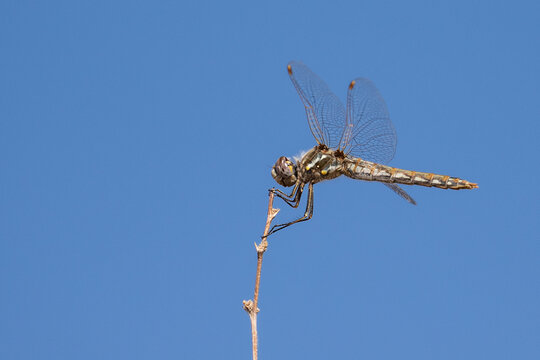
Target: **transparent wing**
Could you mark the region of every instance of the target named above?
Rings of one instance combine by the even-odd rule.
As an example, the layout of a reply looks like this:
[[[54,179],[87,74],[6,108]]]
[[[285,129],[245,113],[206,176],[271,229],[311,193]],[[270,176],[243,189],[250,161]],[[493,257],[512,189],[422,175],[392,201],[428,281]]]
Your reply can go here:
[[[299,62],[290,62],[287,67],[289,75],[305,107],[306,112],[310,129],[313,135],[319,144],[324,144],[331,148],[337,148],[343,133],[345,122],[345,109],[342,103],[337,96],[333,93],[322,79],[321,79],[305,65]]]
[[[346,118],[347,124],[342,143],[342,147],[345,153],[370,161],[384,164],[388,162],[393,158],[397,142],[396,132],[392,123],[384,100],[375,86],[370,80],[363,78],[357,78],[351,82],[347,96],[347,111]]]
[[[416,205],[416,201],[406,192],[400,187],[398,185],[391,183],[382,183],[386,186],[400,196],[406,200],[410,203],[414,205]]]

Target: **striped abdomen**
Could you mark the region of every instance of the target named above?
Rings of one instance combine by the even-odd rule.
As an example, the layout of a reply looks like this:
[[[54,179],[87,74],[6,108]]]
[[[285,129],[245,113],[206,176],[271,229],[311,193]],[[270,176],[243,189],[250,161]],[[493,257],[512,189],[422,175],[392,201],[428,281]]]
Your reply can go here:
[[[391,183],[396,183],[408,185],[419,185],[423,186],[457,190],[462,189],[472,189],[478,187],[476,183],[472,183],[465,180],[448,176],[400,169],[354,158],[346,158],[343,162],[343,169],[344,175],[354,179],[369,181],[375,181]]]

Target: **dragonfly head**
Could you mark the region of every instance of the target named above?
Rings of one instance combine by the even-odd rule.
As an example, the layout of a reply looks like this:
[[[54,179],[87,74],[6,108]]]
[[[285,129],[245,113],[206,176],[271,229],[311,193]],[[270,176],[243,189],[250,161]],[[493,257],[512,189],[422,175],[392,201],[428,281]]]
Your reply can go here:
[[[286,157],[280,157],[272,168],[271,174],[278,184],[287,187],[291,186],[295,184],[297,180],[297,172],[295,163]]]

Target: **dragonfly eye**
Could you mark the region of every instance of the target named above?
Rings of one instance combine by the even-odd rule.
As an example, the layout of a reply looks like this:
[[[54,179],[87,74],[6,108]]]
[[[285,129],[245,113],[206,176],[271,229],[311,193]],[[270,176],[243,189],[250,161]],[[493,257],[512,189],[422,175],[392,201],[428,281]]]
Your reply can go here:
[[[272,169],[272,176],[280,185],[288,187],[294,185],[297,179],[296,176],[296,165],[286,157],[282,156],[276,162]]]

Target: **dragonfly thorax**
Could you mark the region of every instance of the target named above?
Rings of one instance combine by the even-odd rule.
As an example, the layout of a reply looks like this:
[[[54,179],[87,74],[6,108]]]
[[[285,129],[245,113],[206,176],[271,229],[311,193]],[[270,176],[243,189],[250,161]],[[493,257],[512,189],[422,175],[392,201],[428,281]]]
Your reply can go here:
[[[340,176],[342,172],[343,153],[340,151],[332,150],[325,146],[317,145],[306,153],[305,153],[298,163],[297,177],[304,183],[312,183],[314,184],[323,181],[333,179]]]
[[[291,186],[295,184],[297,180],[297,171],[296,164],[286,157],[282,155],[276,162],[272,169],[271,173],[276,182],[281,185],[287,187]]]

